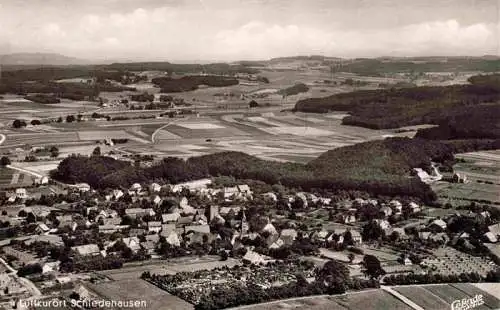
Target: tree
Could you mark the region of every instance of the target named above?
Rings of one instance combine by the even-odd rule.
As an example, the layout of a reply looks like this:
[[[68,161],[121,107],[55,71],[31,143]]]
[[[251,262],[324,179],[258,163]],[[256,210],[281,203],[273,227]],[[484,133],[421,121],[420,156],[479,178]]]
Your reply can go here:
[[[51,157],[55,158],[59,156],[59,150],[56,146],[52,146],[50,149]]]
[[[66,118],[66,122],[69,123],[74,122],[76,119],[74,115],[68,115]]]
[[[363,259],[363,263],[364,269],[365,267],[364,273],[369,276],[373,279],[377,279],[381,276],[385,274],[385,272],[382,268],[380,262],[377,257],[376,257],[372,255],[365,255]]]
[[[349,262],[352,264],[355,258],[355,255],[353,253],[349,253],[348,256]]]
[[[320,269],[317,270],[316,275],[316,281],[323,283],[330,287],[335,286],[341,285],[349,280],[349,271],[346,265],[338,261],[334,260],[330,260]]]
[[[99,146],[98,146],[93,150],[92,155],[93,156],[101,156],[101,150]]]
[[[3,168],[4,167],[11,164],[11,162],[9,158],[7,156],[3,156],[0,160],[0,164]]]
[[[259,105],[255,100],[251,100],[253,101],[250,101],[249,106],[251,108],[259,107]]]
[[[63,120],[62,117],[58,117],[56,121],[58,123],[62,123]]]
[[[41,121],[36,119],[35,119],[31,121],[31,125],[36,126],[37,125],[41,125]]]
[[[27,123],[23,120],[21,120],[17,119],[13,121],[13,125],[11,125],[15,128],[17,128],[26,127]]]

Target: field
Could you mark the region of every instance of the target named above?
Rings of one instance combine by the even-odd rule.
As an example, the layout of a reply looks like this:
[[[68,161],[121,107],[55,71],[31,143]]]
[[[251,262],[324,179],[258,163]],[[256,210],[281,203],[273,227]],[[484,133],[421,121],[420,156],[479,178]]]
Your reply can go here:
[[[226,266],[230,267],[239,264],[237,260],[230,259],[226,261],[220,261],[215,257],[185,257],[174,260],[151,262],[143,265],[139,264],[130,264],[121,269],[104,271],[99,273],[113,280],[119,281],[135,279],[139,278],[144,271],[149,271],[149,272],[161,275],[168,274],[174,274],[178,272],[211,269],[218,267]]]
[[[31,186],[34,180],[30,175],[11,169],[7,168],[0,168],[0,188],[22,187],[27,186]]]
[[[305,309],[322,310],[332,309],[334,310],[341,309],[358,310],[356,309],[375,310],[413,309],[404,303],[390,292],[382,289],[374,289],[365,291],[348,293],[340,296],[315,296],[278,301],[249,306],[242,306],[235,309],[258,310],[285,309],[307,310]],[[496,293],[498,298],[498,284],[492,283],[481,283],[479,284],[451,284],[402,286],[392,287],[393,290],[407,298],[414,303],[427,310],[434,310],[451,309],[451,304],[454,300],[473,297],[477,294],[483,295],[483,299],[485,304],[474,309],[500,309],[500,300],[488,292]]]
[[[453,204],[466,204],[470,203],[470,199],[479,200],[487,200],[493,202],[500,202],[500,179],[499,175],[500,169],[500,151],[488,151],[459,154],[456,157],[464,160],[466,162],[459,162],[454,167],[455,171],[459,173],[467,176],[468,182],[464,184],[457,184],[445,182],[438,182],[433,186],[439,196],[448,196],[449,198],[442,197],[442,202],[448,202],[450,199]]]
[[[103,298],[109,300],[133,300],[146,301],[147,307],[146,309],[171,310],[183,310],[194,309],[194,307],[190,304],[177,297],[170,294],[145,281],[135,278],[137,279],[129,279],[118,281],[114,281],[97,284],[88,284],[89,288]],[[141,310],[145,308],[137,308]]]

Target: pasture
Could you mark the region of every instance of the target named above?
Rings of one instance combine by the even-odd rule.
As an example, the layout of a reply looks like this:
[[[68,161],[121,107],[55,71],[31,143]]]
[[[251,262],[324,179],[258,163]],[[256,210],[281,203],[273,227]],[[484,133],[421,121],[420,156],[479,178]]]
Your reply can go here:
[[[146,308],[136,308],[138,309],[171,310],[169,309],[188,310],[194,309],[194,306],[181,299],[143,280],[137,278],[135,279],[128,279],[117,281],[106,282],[98,284],[86,284],[90,289],[106,300],[132,300],[145,301],[147,306]]]

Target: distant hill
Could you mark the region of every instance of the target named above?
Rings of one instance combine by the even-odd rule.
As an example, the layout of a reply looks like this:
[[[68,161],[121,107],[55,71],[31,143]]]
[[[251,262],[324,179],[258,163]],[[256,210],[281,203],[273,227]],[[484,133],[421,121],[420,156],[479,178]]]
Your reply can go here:
[[[90,64],[90,61],[66,56],[60,54],[52,53],[16,53],[10,54],[0,55],[0,64],[8,66],[19,65],[37,65],[58,66],[77,65],[81,65]]]

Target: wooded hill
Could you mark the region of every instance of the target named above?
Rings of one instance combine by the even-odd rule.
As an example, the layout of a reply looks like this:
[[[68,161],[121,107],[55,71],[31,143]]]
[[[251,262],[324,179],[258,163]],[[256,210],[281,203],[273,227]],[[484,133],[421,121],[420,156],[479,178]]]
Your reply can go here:
[[[470,84],[441,87],[420,87],[391,89],[368,90],[344,93],[322,98],[310,98],[299,101],[295,106],[295,111],[322,113],[326,113],[330,111],[346,111],[351,114],[343,119],[343,124],[376,129],[384,129],[423,124],[449,125],[456,128],[461,127],[452,138],[500,138],[498,134],[498,123],[492,115],[497,115],[500,98],[500,75],[475,76],[469,79]],[[474,116],[473,120],[467,121],[467,115]]]
[[[68,183],[87,182],[94,188],[107,188],[128,187],[135,182],[148,183],[155,181],[175,183],[207,177],[230,176],[239,179],[254,179],[270,184],[282,184],[289,187],[305,190],[320,189],[365,191],[373,195],[382,195],[393,196],[397,195],[418,197],[426,201],[432,201],[436,198],[429,186],[421,182],[412,172],[415,167],[429,169],[431,161],[446,162],[453,161],[453,147],[439,142],[420,139],[390,138],[385,140],[373,141],[340,148],[329,151],[307,164],[285,163],[264,160],[239,152],[224,152],[190,158],[186,160],[175,158],[166,158],[159,164],[150,168],[138,168],[126,163],[106,157],[94,156],[95,157],[75,156],[65,158],[51,175],[56,179]]]

